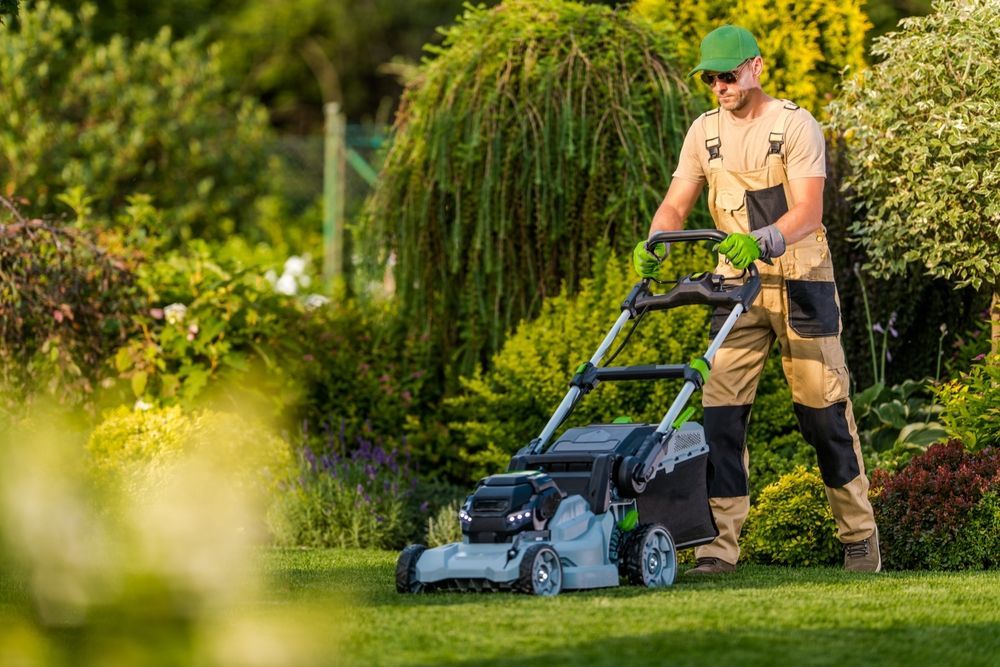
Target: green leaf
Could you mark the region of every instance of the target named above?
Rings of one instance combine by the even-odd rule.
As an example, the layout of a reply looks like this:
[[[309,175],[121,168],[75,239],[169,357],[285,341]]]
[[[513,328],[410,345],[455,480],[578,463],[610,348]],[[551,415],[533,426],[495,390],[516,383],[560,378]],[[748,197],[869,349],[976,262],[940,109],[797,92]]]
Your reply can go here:
[[[148,377],[146,371],[138,371],[131,377],[131,385],[134,395],[138,398],[142,397],[145,391]]]

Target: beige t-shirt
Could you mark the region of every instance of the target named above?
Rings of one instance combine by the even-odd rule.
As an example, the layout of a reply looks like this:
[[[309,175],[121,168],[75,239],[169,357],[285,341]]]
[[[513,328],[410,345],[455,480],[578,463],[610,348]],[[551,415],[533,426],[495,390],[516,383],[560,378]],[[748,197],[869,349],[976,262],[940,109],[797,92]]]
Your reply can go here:
[[[767,154],[770,147],[769,136],[784,110],[785,100],[774,100],[760,117],[749,120],[740,119],[724,109],[720,110],[719,129],[721,143],[720,150],[723,167],[732,172],[741,172],[765,167]],[[804,177],[826,176],[824,136],[818,123],[806,109],[798,108],[787,117],[785,128],[784,159],[789,180]],[[678,165],[672,177],[704,184],[709,171],[708,152],[705,146],[706,132],[710,125],[714,128],[714,120],[707,120],[703,113],[692,125],[685,138]]]

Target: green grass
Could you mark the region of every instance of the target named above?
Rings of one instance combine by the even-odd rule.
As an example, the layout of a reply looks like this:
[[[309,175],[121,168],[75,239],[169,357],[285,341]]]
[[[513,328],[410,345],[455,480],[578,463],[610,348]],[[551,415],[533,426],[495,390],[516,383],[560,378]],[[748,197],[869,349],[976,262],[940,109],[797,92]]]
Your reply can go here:
[[[333,664],[428,665],[649,665],[903,665],[1000,665],[1000,572],[849,574],[834,568],[785,568],[742,565],[736,574],[717,579],[679,582],[669,589],[648,590],[631,587],[567,593],[546,599],[513,594],[456,594],[398,595],[394,588],[395,553],[376,551],[310,550],[266,551],[262,559],[270,581],[266,606],[323,601],[339,610],[335,613],[340,652]]]

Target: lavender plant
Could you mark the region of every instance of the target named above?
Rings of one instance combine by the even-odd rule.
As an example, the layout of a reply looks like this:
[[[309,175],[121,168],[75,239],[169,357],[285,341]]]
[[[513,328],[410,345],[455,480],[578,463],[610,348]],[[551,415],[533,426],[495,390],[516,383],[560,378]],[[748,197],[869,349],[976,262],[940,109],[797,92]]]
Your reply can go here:
[[[346,439],[342,430],[335,438],[327,439],[324,446],[306,445],[301,448],[299,477],[288,488],[278,515],[273,517],[271,527],[279,544],[291,546],[358,548],[399,548],[422,530],[425,520],[418,515],[427,507],[414,508],[417,479],[407,459],[394,449],[388,449],[360,436],[353,450],[345,454]]]

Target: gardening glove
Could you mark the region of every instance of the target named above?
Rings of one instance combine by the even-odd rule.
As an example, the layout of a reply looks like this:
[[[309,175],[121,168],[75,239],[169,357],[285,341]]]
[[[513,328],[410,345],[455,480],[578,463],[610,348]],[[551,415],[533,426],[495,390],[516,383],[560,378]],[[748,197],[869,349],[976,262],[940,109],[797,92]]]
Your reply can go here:
[[[740,270],[744,269],[760,257],[761,251],[755,238],[749,234],[739,233],[729,234],[717,247],[718,252],[727,258],[733,267]]]
[[[646,241],[640,241],[635,247],[633,251],[633,265],[636,272],[641,278],[653,278],[658,275],[660,267],[660,260],[645,248]],[[657,243],[656,250],[661,256],[661,258],[665,258],[669,252],[669,246],[663,243]]]
[[[751,232],[751,235],[756,239],[760,252],[760,259],[766,263],[771,264],[771,259],[779,257],[784,254],[786,247],[785,239],[779,230],[772,224]]]

